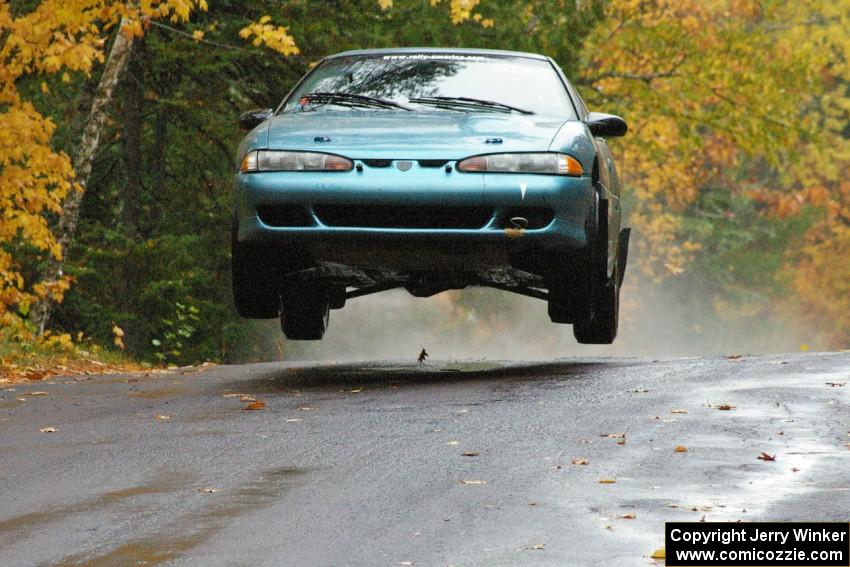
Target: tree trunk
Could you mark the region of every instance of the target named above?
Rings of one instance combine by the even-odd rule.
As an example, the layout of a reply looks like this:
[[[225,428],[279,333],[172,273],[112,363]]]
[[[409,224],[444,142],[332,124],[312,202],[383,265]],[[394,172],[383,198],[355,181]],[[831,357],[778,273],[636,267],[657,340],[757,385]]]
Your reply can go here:
[[[74,181],[79,185],[80,189],[69,193],[63,204],[63,211],[54,232],[60,248],[61,256],[58,260],[52,255],[48,256],[47,263],[40,279],[41,282],[55,282],[60,280],[63,274],[63,261],[69,247],[75,236],[78,224],[80,207],[92,165],[104,128],[108,108],[111,103],[114,89],[127,66],[133,43],[133,39],[121,32],[126,22],[122,20],[104,67],[81,138],[73,162],[76,177]],[[32,320],[42,335],[50,318],[54,303],[50,297],[44,297],[33,307]]]

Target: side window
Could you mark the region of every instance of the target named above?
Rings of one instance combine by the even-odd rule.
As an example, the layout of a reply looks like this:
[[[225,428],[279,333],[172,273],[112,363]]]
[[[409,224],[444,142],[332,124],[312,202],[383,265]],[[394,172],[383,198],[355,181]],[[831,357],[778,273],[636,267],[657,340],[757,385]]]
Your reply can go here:
[[[579,112],[582,117],[588,115],[589,111],[584,102],[581,98],[577,91],[575,90],[571,84],[569,88],[571,95],[575,101],[577,106],[579,107]]]

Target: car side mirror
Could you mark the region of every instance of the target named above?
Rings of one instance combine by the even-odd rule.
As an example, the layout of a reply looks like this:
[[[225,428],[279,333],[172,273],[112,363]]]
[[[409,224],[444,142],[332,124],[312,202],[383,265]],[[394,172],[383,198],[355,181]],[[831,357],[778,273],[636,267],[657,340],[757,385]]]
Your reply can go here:
[[[595,136],[606,137],[620,137],[625,135],[628,130],[628,126],[624,119],[618,116],[609,114],[595,112],[591,112],[587,116],[585,120],[591,133]]]
[[[245,130],[251,130],[272,116],[273,112],[273,109],[270,108],[266,109],[257,109],[248,111],[239,116],[239,126]]]

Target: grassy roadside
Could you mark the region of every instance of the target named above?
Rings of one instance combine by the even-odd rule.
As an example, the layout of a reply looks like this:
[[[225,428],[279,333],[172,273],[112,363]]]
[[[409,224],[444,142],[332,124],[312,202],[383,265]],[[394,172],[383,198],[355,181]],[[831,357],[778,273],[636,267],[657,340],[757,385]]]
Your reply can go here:
[[[92,344],[76,344],[69,340],[45,339],[24,340],[6,337],[0,332],[0,384],[45,380],[56,376],[120,373],[142,371],[151,365],[138,363],[120,353]]]

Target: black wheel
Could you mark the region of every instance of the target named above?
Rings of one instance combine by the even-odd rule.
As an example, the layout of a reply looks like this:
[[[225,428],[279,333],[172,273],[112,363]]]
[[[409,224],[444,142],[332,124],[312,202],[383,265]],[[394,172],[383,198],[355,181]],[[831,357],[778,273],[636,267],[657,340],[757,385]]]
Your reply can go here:
[[[599,198],[598,194],[591,218],[588,262],[588,280],[585,281],[589,309],[585,312],[585,316],[574,320],[573,335],[580,344],[612,344],[617,335],[619,306],[618,261],[616,257],[612,277],[608,277],[608,201]]]
[[[279,313],[280,299],[276,288],[275,267],[268,252],[262,249],[238,242],[237,237],[238,223],[234,217],[232,228],[231,248],[232,290],[235,307],[241,317],[255,319],[268,319],[277,317]]]
[[[292,340],[321,340],[329,324],[330,300],[327,289],[307,289],[291,292],[284,297],[283,304],[280,315],[282,329],[286,338]]]
[[[553,323],[573,323],[590,318],[590,302],[587,285],[578,285],[578,282],[561,280],[554,282],[549,286],[548,315]]]
[[[592,317],[588,320],[574,323],[573,330],[574,336],[580,344],[612,344],[617,336],[619,303],[619,288],[614,280],[609,280],[598,292]]]

